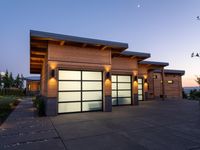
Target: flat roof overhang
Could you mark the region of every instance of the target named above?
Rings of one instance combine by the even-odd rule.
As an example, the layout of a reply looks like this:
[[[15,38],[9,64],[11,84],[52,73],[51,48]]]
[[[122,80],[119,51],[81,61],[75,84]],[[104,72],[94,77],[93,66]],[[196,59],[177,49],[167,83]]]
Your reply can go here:
[[[57,44],[62,46],[64,45],[68,45],[81,47],[86,48],[84,47],[92,48],[96,48],[101,50],[105,50],[108,49],[113,51],[111,52],[120,53],[126,49],[128,48],[128,44],[126,43],[109,41],[94,39],[79,37],[67,35],[59,34],[44,32],[32,30],[30,32],[30,73],[40,74],[41,73],[42,65],[44,61],[45,55],[47,54],[48,44],[48,43],[52,43]]]
[[[151,57],[152,56],[148,53],[137,52],[129,51],[123,51],[123,52],[116,54],[117,53],[112,54],[112,57],[125,57],[136,58],[139,60],[137,61],[142,61],[143,60]]]
[[[139,65],[144,65],[149,68],[147,69],[149,70],[153,70],[165,67],[169,65],[170,64],[166,62],[162,62],[150,61],[143,61],[139,62]]]
[[[185,71],[184,70],[180,70],[168,69],[164,69],[164,73],[167,74],[174,74],[181,75],[181,76],[185,74]],[[161,70],[154,70],[155,73],[161,73]]]

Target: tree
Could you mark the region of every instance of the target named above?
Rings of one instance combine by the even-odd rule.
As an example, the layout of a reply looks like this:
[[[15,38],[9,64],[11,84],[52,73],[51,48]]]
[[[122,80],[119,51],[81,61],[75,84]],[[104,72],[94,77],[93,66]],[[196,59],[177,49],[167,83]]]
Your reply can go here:
[[[19,88],[22,89],[24,84],[24,78],[22,74],[21,75],[19,85],[18,89]]]
[[[196,76],[196,80],[195,80],[198,84],[200,88],[200,76]]]
[[[14,83],[14,87],[19,88],[20,88],[21,80],[19,74],[18,74],[15,79]]]
[[[8,70],[6,70],[6,72],[2,79],[2,80],[4,84],[4,88],[10,88],[10,82]]]
[[[9,78],[10,86],[8,87],[14,87],[14,81],[15,81],[13,77],[12,72],[9,74]]]

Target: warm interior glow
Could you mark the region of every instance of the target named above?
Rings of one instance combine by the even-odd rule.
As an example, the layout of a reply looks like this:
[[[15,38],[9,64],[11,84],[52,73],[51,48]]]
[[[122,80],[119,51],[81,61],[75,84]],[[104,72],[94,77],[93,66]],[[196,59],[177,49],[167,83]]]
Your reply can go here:
[[[137,94],[138,92],[138,83],[139,82],[135,81],[133,83],[134,94]]]
[[[105,85],[106,87],[111,86],[111,80],[110,79],[106,79],[105,81]]]
[[[106,72],[110,72],[111,68],[111,66],[109,65],[105,65],[104,67]]]
[[[143,75],[144,79],[147,79],[147,75]]]
[[[50,64],[49,65],[51,70],[52,70],[56,69],[57,65],[58,64],[54,62],[50,62]]]
[[[147,92],[148,90],[148,83],[144,83],[144,92]]]
[[[138,71],[136,70],[134,70],[133,73],[134,76],[138,76]]]

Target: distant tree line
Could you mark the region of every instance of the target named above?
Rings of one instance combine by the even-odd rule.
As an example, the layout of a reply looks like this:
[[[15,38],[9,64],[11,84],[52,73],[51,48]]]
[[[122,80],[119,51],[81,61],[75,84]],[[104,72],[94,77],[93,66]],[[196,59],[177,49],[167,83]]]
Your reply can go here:
[[[22,74],[21,77],[19,74],[14,78],[12,74],[12,72],[8,72],[8,71],[7,69],[4,75],[0,74],[0,87],[3,88],[8,88],[6,89],[12,88],[23,89],[24,78]]]

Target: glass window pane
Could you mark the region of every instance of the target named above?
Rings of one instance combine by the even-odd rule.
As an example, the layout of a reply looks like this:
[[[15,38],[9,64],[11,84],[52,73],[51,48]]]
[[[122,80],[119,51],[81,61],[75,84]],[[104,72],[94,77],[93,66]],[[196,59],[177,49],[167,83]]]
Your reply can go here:
[[[82,105],[82,110],[85,111],[101,110],[102,110],[102,101],[99,101],[95,102],[83,102]]]
[[[100,91],[96,91],[98,92],[82,92],[83,100],[102,100],[102,92]]]
[[[112,75],[111,78],[112,82],[116,82],[116,75]]]
[[[131,77],[129,76],[118,76],[118,82],[131,82]]]
[[[102,90],[102,82],[87,82],[83,81],[82,84],[83,87],[81,88],[84,90]]]
[[[117,97],[117,91],[112,91],[112,97]]]
[[[118,97],[131,97],[131,91],[118,91]]]
[[[138,89],[142,89],[142,84],[138,84]]]
[[[70,71],[64,70],[66,71],[62,70],[59,70],[59,80],[81,80],[81,72],[79,71]]]
[[[131,89],[131,84],[129,83],[118,83],[118,87],[119,91],[121,89]]]
[[[138,90],[138,94],[142,94],[142,90]]]
[[[95,72],[83,71],[82,74],[82,80],[102,80],[102,73],[100,72]]]
[[[142,83],[142,79],[138,79],[138,83]]]
[[[81,92],[58,92],[58,101],[61,101],[59,102],[64,101],[80,101],[81,99]]]
[[[126,104],[131,104],[131,98],[118,98],[118,103],[119,105]]]
[[[59,91],[70,90],[81,90],[81,82],[77,81],[59,81]]]
[[[112,100],[112,105],[117,105],[117,100],[118,99],[114,98]]]
[[[143,96],[142,95],[138,95],[138,100],[143,100]]]
[[[58,103],[58,111],[59,113],[72,112],[76,112],[81,111],[81,103],[77,102],[75,103]]]
[[[112,83],[112,89],[115,90],[116,90],[117,87],[116,86],[117,84],[116,83]]]

